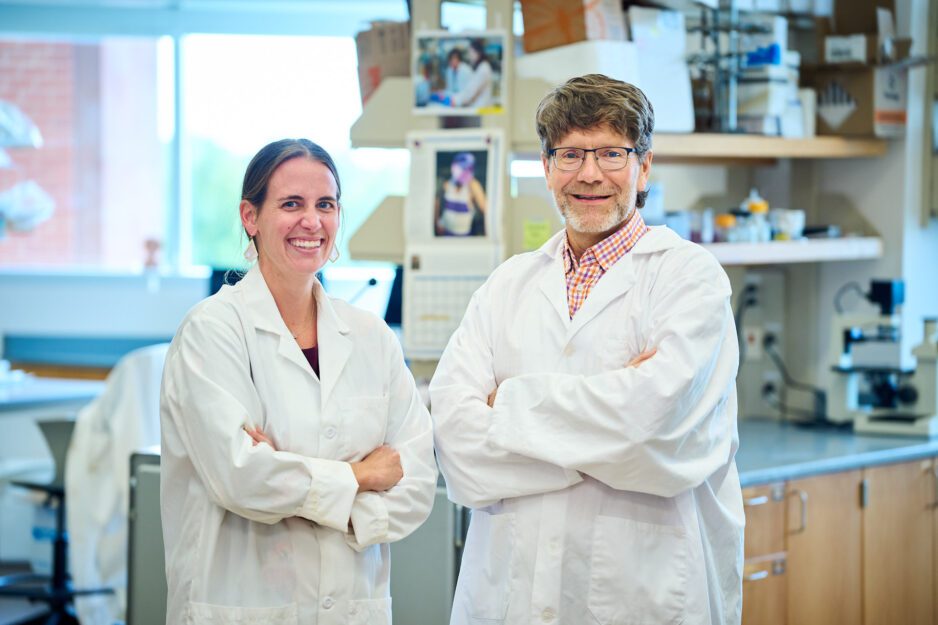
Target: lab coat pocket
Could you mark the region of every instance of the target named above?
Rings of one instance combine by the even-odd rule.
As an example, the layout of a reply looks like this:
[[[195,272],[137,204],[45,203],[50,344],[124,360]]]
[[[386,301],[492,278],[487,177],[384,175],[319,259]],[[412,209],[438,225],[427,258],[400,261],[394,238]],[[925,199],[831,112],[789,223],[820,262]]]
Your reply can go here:
[[[236,607],[193,602],[189,602],[185,607],[183,625],[298,625],[298,613],[296,604],[291,604],[274,607]]]
[[[390,598],[378,598],[380,599],[360,600],[350,600],[348,604],[348,625],[391,625],[391,605],[392,603]]]
[[[686,599],[690,553],[687,532],[681,527],[645,523],[617,517],[597,516],[594,528],[588,601],[589,610],[600,625],[676,624],[682,621]]]
[[[466,597],[472,618],[493,621],[503,621],[507,613],[510,599],[513,568],[513,555],[515,540],[515,514],[492,515],[481,510],[474,510],[465,545],[458,584],[464,587],[462,595]]]
[[[340,403],[340,416],[346,452],[352,457],[361,458],[385,442],[387,427],[389,404],[388,396],[357,396],[344,398]]]

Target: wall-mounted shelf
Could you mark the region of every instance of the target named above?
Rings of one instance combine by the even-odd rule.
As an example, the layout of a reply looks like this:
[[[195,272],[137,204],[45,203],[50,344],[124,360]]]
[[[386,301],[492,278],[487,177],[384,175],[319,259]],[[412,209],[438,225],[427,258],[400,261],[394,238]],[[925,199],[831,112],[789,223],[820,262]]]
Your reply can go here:
[[[704,246],[725,266],[758,265],[860,260],[881,258],[883,254],[882,240],[877,237],[848,237],[839,239],[814,239],[795,241],[776,241],[765,243],[720,243],[708,244]]]
[[[657,162],[705,163],[741,163],[756,164],[772,162],[778,159],[824,159],[877,157],[885,154],[888,145],[883,139],[823,136],[803,139],[792,139],[754,135],[704,133],[670,134],[655,134],[653,143],[655,158]],[[431,130],[437,127],[436,117],[412,114],[412,83],[409,77],[390,77],[383,81],[366,104],[361,117],[355,122],[350,133],[353,147],[404,147],[405,134],[411,130]],[[551,87],[544,80],[516,79],[512,92],[514,96],[509,105],[514,138],[512,152],[537,155],[540,148],[534,129],[534,112],[539,101]]]
[[[826,136],[798,139],[752,135],[696,133],[692,134],[656,134],[653,141],[655,156],[679,159],[710,159],[717,158],[740,159],[776,159],[780,158],[807,159],[853,158],[876,157],[885,154],[887,145],[885,140],[869,138],[853,138]]]

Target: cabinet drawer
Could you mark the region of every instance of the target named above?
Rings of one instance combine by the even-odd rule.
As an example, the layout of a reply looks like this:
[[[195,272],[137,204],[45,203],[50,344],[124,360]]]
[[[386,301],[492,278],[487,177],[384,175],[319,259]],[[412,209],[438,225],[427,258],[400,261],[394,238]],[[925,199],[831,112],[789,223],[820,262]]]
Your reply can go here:
[[[785,488],[783,483],[770,484],[743,489],[744,507],[746,519],[745,538],[745,556],[747,560],[785,551]]]

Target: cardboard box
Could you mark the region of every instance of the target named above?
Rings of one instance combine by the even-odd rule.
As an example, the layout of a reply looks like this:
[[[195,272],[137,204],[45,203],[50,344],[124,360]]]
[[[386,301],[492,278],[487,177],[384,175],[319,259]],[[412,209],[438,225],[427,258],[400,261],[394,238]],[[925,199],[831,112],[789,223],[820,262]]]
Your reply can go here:
[[[624,15],[619,0],[522,0],[521,5],[524,28],[523,44],[525,52],[531,52],[589,40],[612,40],[623,41],[627,40]]]
[[[737,95],[737,113],[742,116],[782,116],[789,102],[797,92],[798,76],[797,71],[783,66],[772,65],[743,70],[739,79]]]
[[[810,78],[817,91],[817,130],[820,135],[873,136],[884,138],[902,138],[905,134],[907,113],[908,67],[899,64],[883,66],[851,66],[818,69]]]
[[[861,33],[874,34],[879,32],[877,14],[877,9],[887,9],[894,17],[895,13],[894,0],[835,0],[833,15],[833,32],[837,34],[854,34]]]
[[[883,39],[880,35],[861,33],[849,35],[829,35],[824,38],[824,44],[823,63],[828,64],[885,64],[903,60],[908,58],[911,48],[912,42],[911,38],[893,38]]]
[[[363,104],[386,76],[410,76],[411,47],[410,26],[409,22],[376,21],[372,23],[369,30],[358,33],[355,38],[358,55],[358,70],[361,93]]]

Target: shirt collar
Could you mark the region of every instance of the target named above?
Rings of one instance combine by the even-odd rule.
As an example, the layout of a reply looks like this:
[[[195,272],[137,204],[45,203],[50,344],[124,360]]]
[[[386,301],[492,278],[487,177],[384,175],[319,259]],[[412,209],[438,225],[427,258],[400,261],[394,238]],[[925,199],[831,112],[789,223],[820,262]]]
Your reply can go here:
[[[584,251],[583,255],[577,259],[570,245],[568,236],[564,235],[564,245],[563,254],[565,270],[567,274],[575,272],[581,263],[598,263],[604,273],[623,256],[630,251],[641,237],[647,232],[648,228],[637,208],[626,222],[615,232]]]

